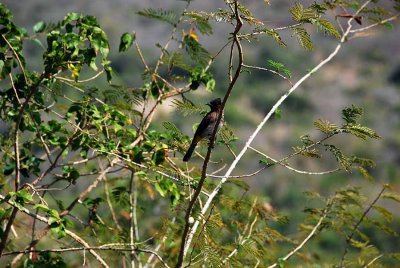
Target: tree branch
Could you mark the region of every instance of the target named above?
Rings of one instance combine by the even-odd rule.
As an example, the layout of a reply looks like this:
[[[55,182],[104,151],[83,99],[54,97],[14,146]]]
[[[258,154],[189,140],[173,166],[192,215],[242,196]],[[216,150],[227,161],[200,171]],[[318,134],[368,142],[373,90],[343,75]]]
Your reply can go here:
[[[192,227],[188,236],[187,246],[189,245],[192,238],[197,229],[201,219],[206,213],[210,207],[214,199],[217,195],[222,187],[222,186],[227,180],[238,163],[248,149],[255,138],[266,123],[271,117],[275,111],[289,96],[292,93],[306,80],[313,74],[323,67],[326,64],[331,61],[334,56],[336,56],[343,44],[346,40],[350,32],[352,25],[353,18],[348,20],[348,26],[346,31],[343,35],[340,41],[334,50],[329,54],[327,58],[314,67],[312,70],[307,73],[301,78],[278,100],[260,123],[252,134],[249,138],[244,146],[240,152],[234,160],[228,170],[224,176],[218,184],[210,194],[200,213]],[[371,0],[369,0],[363,4],[356,14],[357,14],[365,7],[369,4]]]

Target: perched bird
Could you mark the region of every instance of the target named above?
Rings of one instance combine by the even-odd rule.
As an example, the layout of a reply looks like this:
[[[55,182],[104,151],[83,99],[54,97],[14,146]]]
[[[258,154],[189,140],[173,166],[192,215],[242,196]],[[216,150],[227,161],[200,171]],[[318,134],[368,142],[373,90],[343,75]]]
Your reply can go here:
[[[194,135],[192,142],[183,159],[185,162],[189,161],[196,146],[198,142],[205,138],[210,139],[214,129],[219,114],[222,107],[222,103],[220,98],[216,98],[206,105],[209,105],[211,109],[202,120],[199,125]],[[218,127],[219,129],[223,124],[224,118],[224,114],[222,114],[222,118]]]

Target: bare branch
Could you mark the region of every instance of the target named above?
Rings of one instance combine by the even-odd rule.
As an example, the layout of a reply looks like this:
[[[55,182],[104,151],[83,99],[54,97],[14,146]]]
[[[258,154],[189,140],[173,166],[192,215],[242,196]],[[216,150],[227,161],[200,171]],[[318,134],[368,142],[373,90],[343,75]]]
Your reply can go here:
[[[37,214],[35,214],[31,212],[26,208],[25,207],[21,207],[11,200],[7,200],[4,196],[0,194],[0,200],[4,201],[18,210],[32,217],[49,225],[50,227],[51,222],[48,221],[50,220],[46,218]],[[89,244],[84,240],[80,237],[71,231],[65,229],[65,233],[76,241],[81,244],[86,248],[91,248]],[[101,263],[103,267],[109,267],[107,263],[92,249],[89,249],[89,252]],[[17,254],[22,252],[18,252],[14,254]]]
[[[191,228],[188,237],[187,245],[190,245],[190,242],[197,229],[202,217],[206,214],[212,203],[214,199],[235,168],[238,163],[248,149],[255,138],[266,123],[271,117],[275,111],[289,96],[292,93],[306,80],[313,74],[323,67],[326,64],[331,61],[333,57],[335,57],[341,48],[344,42],[346,42],[348,36],[352,27],[351,22],[354,20],[351,18],[348,22],[348,26],[340,41],[337,45],[335,49],[329,54],[327,58],[314,67],[312,70],[307,73],[301,78],[278,100],[260,123],[255,130],[248,139],[246,143],[240,152],[234,160],[225,175],[211,193],[208,198],[202,210],[197,219]],[[363,4],[357,12],[356,15],[372,1],[368,0]],[[181,241],[184,243],[184,240]]]
[[[378,22],[367,26],[365,27],[360,28],[356,29],[350,31],[350,33],[353,33],[362,32],[386,23],[395,20],[397,20],[400,15],[399,13],[391,17]]]
[[[249,149],[250,149],[257,153],[274,162],[274,164],[278,164],[292,171],[300,174],[315,175],[323,175],[333,173],[338,171],[342,169],[338,168],[331,170],[319,172],[312,172],[300,170],[294,168],[283,162],[286,161],[286,157],[284,158],[285,160],[277,160],[256,149],[250,146]]]
[[[289,78],[285,76],[278,72],[271,69],[255,66],[254,66],[243,64],[243,67],[251,69],[253,69],[265,71],[272,73],[282,78],[288,82],[292,87],[293,85],[293,84]]]
[[[321,224],[322,224],[328,213],[330,207],[329,203],[328,206],[325,210],[323,214],[320,218],[316,225],[314,227],[304,240],[295,248],[284,257],[279,259],[283,260],[281,261],[285,261],[287,260],[297,252],[301,249],[302,249],[305,244],[312,238],[319,228]],[[271,268],[279,266],[279,263],[278,262],[271,265],[267,267],[270,268]]]

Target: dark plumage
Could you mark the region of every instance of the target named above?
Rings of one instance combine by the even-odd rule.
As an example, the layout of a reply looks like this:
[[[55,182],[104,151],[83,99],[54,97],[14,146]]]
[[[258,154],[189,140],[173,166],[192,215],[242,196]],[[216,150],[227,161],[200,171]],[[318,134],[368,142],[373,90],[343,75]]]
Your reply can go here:
[[[210,139],[214,129],[220,111],[222,107],[222,103],[220,98],[216,98],[206,105],[209,105],[211,109],[202,120],[199,125],[195,133],[192,142],[182,160],[186,162],[189,161],[194,150],[198,142],[205,138]],[[224,119],[224,115],[222,115],[221,121],[218,127],[221,127]]]

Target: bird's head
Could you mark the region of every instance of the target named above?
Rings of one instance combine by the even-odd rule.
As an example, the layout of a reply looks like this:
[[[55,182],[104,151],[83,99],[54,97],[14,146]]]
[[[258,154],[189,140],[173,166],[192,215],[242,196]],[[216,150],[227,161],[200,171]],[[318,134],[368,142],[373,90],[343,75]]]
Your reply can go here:
[[[209,102],[207,105],[210,106],[211,110],[215,110],[219,109],[219,108],[222,104],[222,102],[220,98],[216,98],[218,99],[215,99]]]

